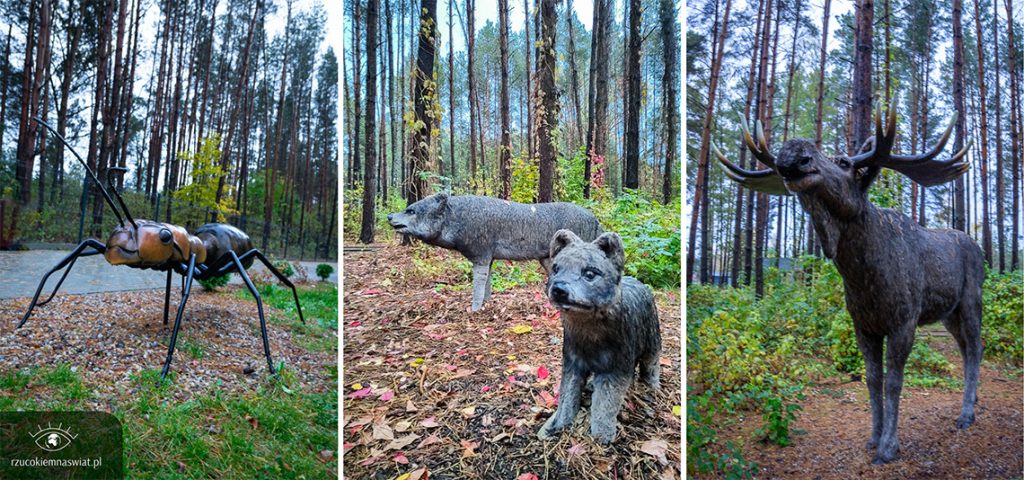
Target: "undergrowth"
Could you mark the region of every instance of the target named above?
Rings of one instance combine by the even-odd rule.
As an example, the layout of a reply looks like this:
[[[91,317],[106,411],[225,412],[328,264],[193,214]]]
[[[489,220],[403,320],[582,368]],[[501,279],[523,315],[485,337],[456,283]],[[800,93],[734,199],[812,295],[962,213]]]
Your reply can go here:
[[[757,300],[751,287],[737,288],[696,285],[687,286],[687,407],[688,473],[740,478],[756,473],[756,466],[742,458],[742,445],[720,443],[717,433],[723,424],[743,412],[759,414],[762,422],[753,434],[760,440],[786,447],[799,432],[791,427],[800,413],[799,403],[806,388],[825,379],[864,382],[864,364],[856,343],[852,321],[846,309],[841,277],[830,262],[808,256],[800,260],[795,271],[783,274],[773,268],[767,272],[764,297]],[[1020,366],[1022,359],[1022,284],[1020,271],[1004,275],[989,274],[984,286],[983,338],[986,360]],[[915,343],[905,370],[905,386],[959,390],[963,384],[950,360],[921,337]],[[941,336],[941,341],[953,342],[952,338]]]

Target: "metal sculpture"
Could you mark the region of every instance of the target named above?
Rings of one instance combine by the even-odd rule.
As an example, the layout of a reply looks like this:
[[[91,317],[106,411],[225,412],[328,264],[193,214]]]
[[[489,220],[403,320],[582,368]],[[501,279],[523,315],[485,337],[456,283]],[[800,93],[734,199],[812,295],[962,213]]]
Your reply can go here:
[[[135,220],[111,180],[111,174],[128,170],[122,167],[107,168],[107,182],[117,201],[116,206],[109,194],[83,159],[59,133],[41,119],[33,118],[36,122],[47,128],[68,147],[97,186],[119,222],[105,245],[94,239],[88,239],[79,244],[72,252],[44,275],[37,288],[29,308],[16,328],[21,328],[29,318],[49,277],[57,271],[66,268],[49,297],[37,306],[42,306],[51,301],[78,258],[102,254],[110,265],[123,265],[134,268],[167,272],[163,321],[167,326],[172,274],[177,273],[182,276],[182,295],[171,334],[167,356],[161,374],[161,379],[165,378],[170,368],[183,313],[194,279],[203,280],[232,273],[238,273],[257,302],[264,352],[271,375],[275,373],[270,351],[261,296],[246,271],[258,258],[271,273],[292,290],[300,320],[305,323],[295,286],[257,249],[253,247],[247,234],[233,226],[221,223],[212,223],[201,226],[192,234],[180,226],[148,220]]]
[[[806,140],[790,140],[784,143],[777,159],[770,154],[760,122],[756,126],[756,143],[744,126],[743,139],[747,147],[768,169],[749,171],[730,163],[716,147],[715,153],[730,178],[751,189],[774,194],[795,194],[804,209],[809,213],[826,256],[832,259],[843,279],[847,308],[853,320],[858,346],[865,361],[872,416],[872,434],[866,448],[877,448],[874,463],[886,463],[895,459],[898,448],[898,410],[905,363],[912,349],[916,326],[941,321],[956,340],[964,360],[964,396],[956,426],[962,430],[973,424],[982,347],[981,334],[983,263],[981,248],[962,231],[924,228],[898,211],[873,206],[866,193],[882,167],[894,170],[927,187],[954,180],[969,169],[965,157],[969,144],[946,161],[935,160],[948,140],[956,119],[955,115],[938,143],[927,153],[904,156],[890,153],[895,139],[895,106],[891,107],[884,131],[880,109],[875,118],[875,136],[866,142],[859,155],[827,157]],[[886,343],[886,364],[883,389],[883,339]]]

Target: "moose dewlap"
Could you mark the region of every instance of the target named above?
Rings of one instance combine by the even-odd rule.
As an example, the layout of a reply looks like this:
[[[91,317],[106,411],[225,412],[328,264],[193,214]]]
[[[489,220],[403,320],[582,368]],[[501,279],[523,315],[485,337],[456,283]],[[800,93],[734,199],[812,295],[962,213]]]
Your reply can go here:
[[[538,431],[538,438],[547,439],[570,426],[579,410],[583,387],[591,375],[593,387],[590,430],[592,436],[602,444],[614,440],[617,430],[616,418],[639,365],[640,379],[655,391],[659,388],[659,359],[661,348],[660,328],[653,295],[648,287],[634,278],[623,275],[624,263],[623,244],[616,233],[604,233],[591,243],[585,242],[568,230],[559,230],[550,241],[550,255],[553,261],[546,292],[553,306],[560,310],[564,334],[562,375],[557,410]]]
[[[588,210],[575,204],[559,202],[554,203],[524,204],[484,196],[454,196],[442,193],[430,196],[412,204],[405,211],[388,214],[388,221],[398,233],[411,236],[428,244],[460,252],[473,264],[473,290],[472,311],[480,310],[491,295],[491,264],[493,260],[538,260],[550,273],[549,242],[557,230],[566,228],[589,242],[602,232],[599,222]]]

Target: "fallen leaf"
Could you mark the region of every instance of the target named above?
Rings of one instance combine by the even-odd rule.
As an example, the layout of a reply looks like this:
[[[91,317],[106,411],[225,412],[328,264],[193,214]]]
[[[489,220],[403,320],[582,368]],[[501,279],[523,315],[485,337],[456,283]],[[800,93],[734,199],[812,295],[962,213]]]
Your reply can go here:
[[[675,405],[672,407],[672,411],[673,415],[677,416],[681,416],[681,406],[679,405]]]
[[[361,390],[363,387],[361,383],[356,383],[351,385],[351,389],[354,390]]]
[[[535,474],[531,472],[532,473],[524,473],[518,476],[516,480],[539,480],[539,477]]]
[[[538,379],[542,380],[547,379],[549,375],[549,371],[546,367],[542,366],[540,366],[537,370],[537,375]]]
[[[371,456],[359,462],[358,465],[366,467],[371,465],[381,458],[378,456]]]
[[[436,420],[436,416],[432,416],[420,421],[419,423],[422,427],[429,428],[433,428],[441,426]]]
[[[329,461],[333,458],[334,454],[335,453],[331,450],[323,450],[319,452],[321,458],[325,461]]]
[[[414,412],[418,411],[418,409],[411,400],[408,400],[405,408],[406,412]]]
[[[409,462],[408,458],[401,452],[398,452],[393,458],[394,461],[400,464],[408,464]],[[410,474],[406,474],[407,476]]]
[[[410,429],[412,425],[410,421],[401,421],[395,424],[394,431],[401,433],[406,431]]]
[[[413,471],[409,473],[408,480],[425,480],[428,478],[426,466],[421,468]]]
[[[366,387],[350,394],[349,397],[351,399],[364,398],[368,396],[372,393],[372,387]]]
[[[511,326],[510,331],[515,334],[524,334],[532,332],[533,329],[532,326],[526,325],[516,325],[512,327]]]
[[[656,458],[660,464],[665,465],[668,463],[666,456],[668,445],[666,441],[661,439],[653,439],[644,442],[640,447],[640,451]]]
[[[548,408],[556,407],[557,401],[554,396],[552,396],[547,390],[543,390],[538,394],[544,402],[544,406]]]
[[[394,440],[394,435],[393,430],[389,427],[385,425],[374,425],[373,429],[372,440]]]
[[[378,397],[382,401],[389,401],[393,399],[394,397],[394,392],[391,390],[387,390]]]
[[[659,362],[660,366],[671,366],[672,362],[670,358],[668,357],[660,357]]]
[[[572,456],[582,455],[586,452],[586,448],[583,444],[577,443],[568,449],[568,453]]]
[[[474,406],[470,406],[460,410],[464,417],[469,418],[473,417],[475,415],[475,411],[476,407]]]
[[[248,415],[247,416],[246,414],[245,419],[249,422],[253,429],[258,429],[259,425],[258,419]]]
[[[365,296],[377,295],[385,292],[379,289],[368,289],[361,293]]]
[[[413,433],[394,440],[387,445],[384,449],[387,450],[399,450],[403,449],[410,444],[420,437],[420,436]]]
[[[481,388],[481,393],[485,393],[489,391],[491,388],[492,387],[486,385]]]
[[[430,435],[422,441],[420,443],[415,449],[419,449],[433,444],[444,443],[444,440],[436,435]]]
[[[476,454],[475,449],[479,447],[479,443],[463,440],[460,443],[464,450],[463,454],[463,458],[475,456]]]

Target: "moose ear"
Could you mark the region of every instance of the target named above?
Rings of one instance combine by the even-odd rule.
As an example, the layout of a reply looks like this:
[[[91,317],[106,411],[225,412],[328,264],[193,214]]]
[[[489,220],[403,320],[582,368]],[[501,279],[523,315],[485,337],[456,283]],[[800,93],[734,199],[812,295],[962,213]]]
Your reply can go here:
[[[624,268],[624,249],[621,238],[617,233],[611,232],[601,234],[598,238],[594,240],[593,244],[596,245],[617,268],[621,272]]]
[[[582,242],[582,240],[571,231],[566,229],[557,230],[550,243],[549,250],[549,258],[553,259],[559,253],[566,247],[575,243]]]

